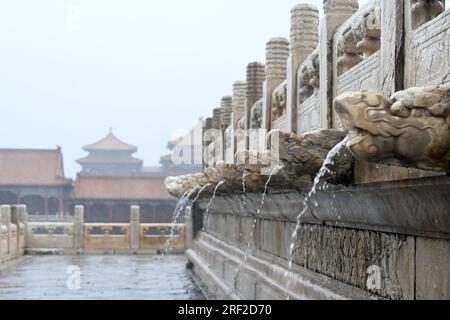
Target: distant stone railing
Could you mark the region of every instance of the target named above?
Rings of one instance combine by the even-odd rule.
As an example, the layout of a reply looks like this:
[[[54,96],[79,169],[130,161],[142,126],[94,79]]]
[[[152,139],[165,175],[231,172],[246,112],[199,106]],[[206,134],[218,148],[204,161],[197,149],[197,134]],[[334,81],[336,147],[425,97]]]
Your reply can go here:
[[[27,233],[27,244],[26,248],[28,252],[38,252],[52,250],[67,252],[92,253],[155,253],[165,251],[172,253],[176,253],[183,252],[185,243],[184,238],[184,224],[140,224],[140,210],[139,206],[132,206],[130,209],[130,223],[84,223],[84,210],[83,206],[75,206],[75,214],[71,223],[59,222],[33,222],[28,224]]]
[[[52,248],[65,249],[69,249],[73,248],[73,223],[55,222],[28,222],[27,226],[26,245],[27,248],[34,248],[45,249]]]
[[[140,227],[140,231],[139,244],[141,249],[146,250],[154,250],[158,251],[162,248],[165,250],[167,246],[170,246],[171,250],[180,251],[184,250],[185,242],[185,224],[141,224]]]
[[[29,214],[28,217],[28,222],[65,222],[69,223],[73,222],[73,217],[68,214],[62,215],[40,215],[32,214],[34,215]]]
[[[25,247],[25,234],[27,215],[25,206],[17,205],[13,206],[3,205],[0,208],[0,265],[3,263],[18,257],[24,253]]]
[[[185,251],[185,224],[140,224],[140,206],[132,206],[130,223],[84,223],[84,206],[76,206],[74,217],[61,219],[65,221],[29,221],[27,215],[26,206],[16,206],[2,205],[0,209],[0,228],[1,232],[0,251],[0,263],[8,261],[27,253],[33,254],[46,253],[68,253],[107,254],[111,253],[128,254],[149,254],[162,252],[173,253],[180,253]]]

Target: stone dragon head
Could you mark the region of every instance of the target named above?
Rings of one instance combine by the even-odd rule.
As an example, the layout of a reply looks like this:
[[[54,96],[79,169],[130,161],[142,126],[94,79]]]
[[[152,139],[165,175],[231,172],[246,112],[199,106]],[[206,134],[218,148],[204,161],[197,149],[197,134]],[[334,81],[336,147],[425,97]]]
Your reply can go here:
[[[429,87],[416,87],[397,92],[388,100],[381,95],[371,91],[352,92],[343,94],[335,99],[334,107],[344,126],[349,132],[347,146],[357,158],[368,161],[436,171],[450,171],[450,86],[442,85]]]

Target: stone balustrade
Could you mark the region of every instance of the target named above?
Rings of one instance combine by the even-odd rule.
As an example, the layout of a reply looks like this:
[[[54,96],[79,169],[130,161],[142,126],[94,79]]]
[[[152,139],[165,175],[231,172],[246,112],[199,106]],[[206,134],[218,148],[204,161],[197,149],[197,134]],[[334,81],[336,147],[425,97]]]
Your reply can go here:
[[[187,191],[185,180],[198,182],[187,187],[205,188],[203,194],[188,211],[192,223],[186,225],[187,255],[193,266],[193,271],[217,297],[259,299],[308,298],[312,299],[371,298],[398,299],[448,299],[450,281],[447,262],[450,256],[449,187],[449,132],[450,38],[450,12],[441,0],[369,0],[360,8],[357,0],[325,0],[324,15],[319,24],[318,8],[309,4],[297,4],[291,11],[290,39],[272,38],[266,44],[266,65],[251,62],[246,69],[246,82],[236,82],[233,92],[233,129],[236,129],[234,162],[207,159],[204,172],[171,184],[172,195],[180,195]],[[325,169],[342,175],[331,181],[322,176],[324,190],[311,187],[327,155],[348,134],[346,144]],[[280,168],[269,176],[262,171],[278,152]],[[380,273],[380,288],[371,288],[368,281],[374,266]],[[211,157],[225,154],[211,142],[204,150]],[[253,149],[257,146],[273,147],[278,142],[278,148],[267,153]],[[250,133],[260,130],[265,134],[255,139]],[[291,233],[297,226],[296,240]],[[216,189],[214,201],[209,197]],[[306,203],[309,207],[299,216]]]
[[[380,50],[381,46],[381,10],[379,2],[375,1],[369,6],[359,12],[345,23],[345,30],[338,32],[337,45],[337,64],[338,76],[346,72]]]
[[[131,218],[129,224],[84,223],[84,208],[76,205],[74,218],[70,222],[62,221],[27,221],[26,206],[11,206],[5,205],[0,207],[0,228],[1,232],[0,253],[0,262],[6,262],[27,253],[31,254],[50,253],[71,253],[100,254],[111,253],[128,254],[132,253],[147,254],[162,252],[179,253],[184,252],[185,246],[185,224],[140,224],[140,207],[136,206],[131,206]]]
[[[0,208],[0,264],[18,257],[24,253],[25,247],[25,241],[26,237],[25,233],[27,217],[26,216],[26,207],[19,205],[12,206],[6,205],[2,205]]]
[[[343,130],[339,115],[334,111],[332,101],[345,92],[372,89],[388,97],[404,86],[425,85],[450,82],[448,68],[440,68],[447,52],[448,42],[444,35],[448,30],[449,11],[445,11],[444,1],[400,0],[388,1],[370,0],[360,7],[357,0],[326,0],[324,4],[324,16],[319,24],[319,11],[314,5],[302,3],[294,6],[291,11],[290,38],[272,37],[266,43],[266,63],[253,62],[248,64],[246,70],[246,81],[238,81],[233,84],[233,96],[223,98],[220,108],[214,109],[211,127],[220,130],[225,125],[219,137],[204,145],[205,167],[214,168],[220,161],[233,162],[238,165],[237,160],[258,146],[270,145],[270,141],[257,141],[251,138],[251,130],[279,130],[297,135],[301,140],[303,135],[316,130],[332,129]],[[375,168],[357,163],[354,174],[356,182],[371,182],[379,173]],[[389,171],[386,180],[422,176],[422,172],[397,168],[385,169]],[[225,132],[228,127],[233,128]]]

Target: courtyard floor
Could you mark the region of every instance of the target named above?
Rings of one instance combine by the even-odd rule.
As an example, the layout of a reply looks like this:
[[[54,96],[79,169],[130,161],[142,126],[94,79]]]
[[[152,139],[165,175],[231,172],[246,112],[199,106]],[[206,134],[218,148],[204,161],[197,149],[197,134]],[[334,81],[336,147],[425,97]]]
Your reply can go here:
[[[151,256],[53,256],[25,256],[21,262],[0,272],[0,300],[10,299],[14,300],[23,299],[50,299],[54,300],[95,299],[113,300],[117,299],[150,300],[194,300],[205,299],[186,269],[186,259],[183,255]]]

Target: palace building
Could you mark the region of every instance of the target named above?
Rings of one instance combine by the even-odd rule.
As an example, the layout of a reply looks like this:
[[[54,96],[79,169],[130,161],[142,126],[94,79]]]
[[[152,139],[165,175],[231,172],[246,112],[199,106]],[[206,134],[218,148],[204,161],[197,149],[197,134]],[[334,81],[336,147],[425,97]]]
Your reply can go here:
[[[70,192],[72,185],[72,180],[65,177],[63,163],[63,156],[60,146],[55,149],[51,150],[19,149],[0,149],[0,204],[23,204],[27,205],[29,214],[37,214],[54,215],[60,212],[64,212],[64,202]]]
[[[82,167],[81,175],[137,175],[142,171],[143,161],[132,156],[133,153],[137,152],[138,148],[122,141],[115,136],[111,129],[109,134],[98,142],[88,145],[82,148],[90,154],[86,157],[78,160],[77,161]]]
[[[72,212],[75,205],[83,205],[85,208],[85,222],[110,222],[125,223],[129,222],[129,218],[130,206],[139,204],[141,213],[141,222],[146,223],[165,223],[172,222],[172,216],[175,209],[176,203],[175,199],[168,194],[164,186],[164,181],[165,177],[129,176],[88,176],[78,175],[69,198],[66,202],[68,206],[69,211]]]
[[[0,204],[26,204],[30,215],[54,216],[68,214],[73,215],[75,205],[85,205],[85,221],[104,223],[112,222],[121,223],[129,222],[130,205],[139,205],[141,209],[141,222],[146,223],[165,223],[172,222],[172,216],[176,206],[176,200],[165,190],[164,181],[167,176],[183,172],[191,172],[199,168],[178,166],[170,162],[169,156],[162,157],[160,166],[144,166],[143,161],[132,156],[137,152],[138,148],[119,139],[110,131],[104,138],[83,148],[89,155],[76,161],[82,168],[74,180],[65,177],[61,147],[47,150],[19,149],[0,149]]]
[[[101,140],[83,147],[84,151],[88,152],[87,156],[76,161],[82,168],[75,180],[69,197],[66,202],[68,210],[72,212],[75,205],[83,205],[85,209],[85,222],[109,222],[124,223],[129,221],[130,206],[138,204],[141,208],[141,221],[145,223],[164,223],[171,222],[176,203],[175,199],[168,194],[164,186],[164,180],[167,175],[161,167],[144,167],[142,160],[136,158],[132,155],[137,152],[138,148],[119,139],[110,129],[109,133]]]

